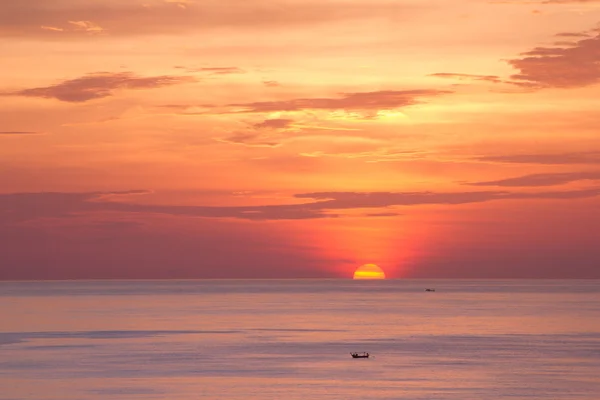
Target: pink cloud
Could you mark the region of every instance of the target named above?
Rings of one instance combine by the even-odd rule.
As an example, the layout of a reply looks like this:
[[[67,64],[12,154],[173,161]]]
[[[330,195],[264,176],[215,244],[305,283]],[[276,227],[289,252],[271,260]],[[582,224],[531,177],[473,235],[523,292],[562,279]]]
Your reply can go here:
[[[294,121],[290,119],[279,118],[275,119],[268,119],[262,122],[252,125],[256,129],[281,129],[289,127],[293,122]]]
[[[282,85],[279,82],[271,80],[266,80],[268,81],[263,81],[263,85],[267,87],[278,87]]]
[[[170,76],[138,77],[129,72],[115,73],[107,73],[104,72],[91,74],[78,78],[61,82],[57,84],[45,87],[32,88],[11,92],[6,92],[2,95],[6,95],[29,97],[35,97],[60,100],[66,102],[83,102],[112,96],[116,90],[131,89],[150,89],[177,84],[194,82],[195,78],[184,76]]]
[[[31,135],[40,134],[40,132],[30,131],[0,131],[0,135]]]
[[[600,152],[595,152],[571,152],[559,153],[537,154],[518,154],[496,155],[482,156],[475,158],[480,161],[506,163],[529,164],[547,164],[551,165],[584,164],[600,164]]]
[[[286,220],[327,218],[340,217],[334,211],[366,208],[375,209],[397,206],[440,205],[456,205],[506,200],[544,199],[555,200],[580,199],[600,196],[600,187],[582,190],[553,191],[532,193],[526,192],[491,191],[457,192],[325,192],[303,193],[293,196],[299,199],[307,199],[307,203],[251,206],[189,206],[140,204],[127,201],[126,196],[146,193],[142,191],[70,193],[24,193],[0,194],[0,210],[8,210],[4,215],[0,214],[0,225],[11,224],[41,218],[69,218],[82,213],[115,212],[133,214],[139,213],[210,218],[229,218],[247,220]],[[118,202],[105,197],[123,196]]]
[[[341,109],[350,110],[377,110],[398,108],[418,104],[421,98],[438,96],[451,93],[450,91],[427,89],[419,90],[406,90],[402,91],[392,90],[377,91],[373,92],[343,93],[339,97],[333,98],[304,98],[288,100],[245,103],[230,104],[226,107],[238,108],[238,112],[265,112],[315,110],[337,110]]]
[[[522,57],[513,59],[507,62],[520,72],[509,77],[518,85],[534,88],[566,88],[588,86],[600,82],[600,32],[593,37],[582,39],[575,42],[572,46],[538,47],[522,54]]]
[[[591,36],[587,33],[577,32],[564,32],[556,34],[557,37],[565,37],[578,38],[587,37]]]
[[[583,171],[581,172],[551,173],[535,174],[527,175],[513,178],[509,178],[491,181],[469,183],[469,185],[476,186],[490,186],[513,187],[535,187],[559,185],[583,180],[600,181],[600,171]]]
[[[250,147],[278,147],[281,143],[277,141],[264,137],[260,134],[251,132],[249,133],[236,133],[232,135],[222,138],[216,139],[218,142],[235,144],[242,145]]]
[[[565,4],[571,4],[594,3],[600,3],[600,0],[493,0],[489,3],[500,4],[521,4],[525,5],[538,4],[558,5]]]
[[[498,76],[494,75],[479,75],[456,73],[435,73],[428,76],[443,78],[462,80],[468,80],[485,81],[495,83],[499,83],[504,82]]]
[[[189,71],[196,72],[204,72],[217,75],[238,74],[246,72],[245,71],[237,67],[205,67],[203,68],[189,69]]]

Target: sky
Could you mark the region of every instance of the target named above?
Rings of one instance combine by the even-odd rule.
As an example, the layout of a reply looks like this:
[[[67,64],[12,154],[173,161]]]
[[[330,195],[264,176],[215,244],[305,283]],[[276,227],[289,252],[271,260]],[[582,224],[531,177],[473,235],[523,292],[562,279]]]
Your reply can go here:
[[[287,278],[350,278],[358,265],[377,263],[389,278],[600,278],[600,94],[600,0],[0,0],[0,280],[90,279]]]

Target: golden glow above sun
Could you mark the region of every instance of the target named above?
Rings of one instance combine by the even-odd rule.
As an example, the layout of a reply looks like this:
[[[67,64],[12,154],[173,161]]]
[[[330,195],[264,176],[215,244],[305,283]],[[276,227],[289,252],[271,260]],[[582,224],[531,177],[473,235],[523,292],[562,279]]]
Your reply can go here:
[[[357,268],[355,272],[354,271],[353,279],[385,279],[385,274],[383,270],[378,266],[374,264],[365,264]]]

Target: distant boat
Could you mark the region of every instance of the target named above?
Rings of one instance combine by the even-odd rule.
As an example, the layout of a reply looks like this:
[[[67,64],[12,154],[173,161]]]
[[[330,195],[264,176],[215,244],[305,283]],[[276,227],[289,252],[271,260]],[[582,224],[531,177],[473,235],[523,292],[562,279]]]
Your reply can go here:
[[[435,292],[435,289],[428,288],[424,290],[427,292]]]
[[[359,352],[353,352],[355,353],[350,353],[353,359],[354,358],[369,358],[369,353],[365,352],[357,353]]]

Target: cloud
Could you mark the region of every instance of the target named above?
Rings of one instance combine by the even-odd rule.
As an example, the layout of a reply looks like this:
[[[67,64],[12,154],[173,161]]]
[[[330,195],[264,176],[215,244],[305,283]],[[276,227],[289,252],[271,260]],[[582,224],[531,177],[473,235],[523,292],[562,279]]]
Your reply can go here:
[[[428,76],[452,79],[486,81],[494,83],[507,83],[530,89],[559,88],[569,88],[582,87],[596,84],[600,82],[600,29],[594,29],[589,31],[579,32],[561,32],[554,36],[573,39],[576,41],[560,41],[549,47],[536,47],[519,55],[521,56],[505,61],[519,72],[504,80],[495,75],[478,75],[458,73],[435,73]]]
[[[89,212],[111,212],[163,214],[175,216],[185,216],[215,218],[233,218],[251,220],[271,220],[321,218],[330,217],[317,207],[305,207],[301,205],[287,205],[243,206],[239,207],[147,205],[117,201],[101,201],[107,195],[128,195],[139,191],[131,191],[127,192],[99,192],[77,193],[58,193],[54,192],[30,193],[0,194],[0,223],[12,223],[39,218],[45,218],[72,217],[77,214]]]
[[[600,33],[596,33],[595,36],[576,41],[571,46],[537,47],[527,52],[521,54],[522,57],[509,60],[510,65],[520,72],[509,77],[518,85],[535,89],[548,88],[568,88],[588,86],[600,82]],[[572,38],[574,34],[570,34]]]
[[[300,153],[301,156],[313,158],[330,157],[352,159],[366,158],[371,159],[367,162],[384,162],[420,158],[422,154],[422,152],[410,150],[397,150],[381,147],[379,145],[371,150],[353,151],[343,151],[339,150],[335,152],[331,152],[317,151]],[[360,144],[360,147],[364,148],[364,144]]]
[[[238,112],[270,112],[291,111],[314,110],[370,110],[393,109],[418,104],[421,97],[432,97],[452,93],[448,91],[428,89],[421,90],[408,90],[402,91],[390,90],[370,92],[346,93],[339,94],[342,97],[332,98],[306,98],[287,100],[230,104],[226,107],[236,108]]]
[[[577,32],[563,32],[555,35],[555,36],[560,37],[568,37],[577,38],[583,37],[587,37],[591,36],[587,33]]]
[[[600,171],[592,171],[590,172],[551,173],[539,174],[534,174],[492,181],[470,183],[467,185],[476,186],[492,186],[515,187],[535,187],[559,185],[582,180],[590,180],[595,181],[600,180]]]
[[[61,82],[52,86],[25,89],[13,92],[6,92],[1,95],[10,96],[37,97],[51,99],[55,99],[66,102],[83,102],[112,96],[116,90],[131,89],[151,89],[166,86],[184,83],[194,82],[195,78],[184,76],[171,76],[137,77],[132,72],[113,73],[101,72],[86,75],[82,77]]]
[[[194,69],[191,71],[200,72],[205,72],[218,75],[233,74],[237,74],[244,73],[245,71],[237,67],[207,67],[203,68],[200,68]]]
[[[216,138],[215,140],[219,142],[226,143],[236,144],[251,147],[278,147],[281,143],[275,141],[271,141],[264,138],[261,134],[255,133],[237,133],[230,136],[223,138]]]
[[[345,117],[364,118],[375,118],[386,115],[379,112],[405,107],[422,103],[422,98],[439,96],[453,93],[452,91],[431,89],[418,89],[414,90],[387,90],[371,92],[363,92],[341,93],[336,97],[308,98],[299,98],[287,100],[267,101],[244,103],[233,103],[220,105],[210,104],[195,105],[191,104],[170,104],[159,106],[175,110],[181,115],[224,114],[257,113],[293,112],[315,110],[339,111],[346,112]],[[264,123],[266,128],[269,125],[286,124],[285,119],[276,118]],[[302,126],[306,128],[323,129],[339,129],[319,126]]]
[[[571,4],[600,3],[600,0],[494,0],[489,3],[498,4],[522,4],[526,5],[537,4],[545,4],[554,5]]]
[[[502,155],[481,156],[476,158],[476,160],[490,162],[526,164],[542,164],[557,165],[580,164],[600,164],[600,152],[593,152],[576,152],[566,153],[544,154],[524,154]]]
[[[0,131],[0,135],[31,135],[40,134],[40,132],[28,131]]]
[[[63,32],[64,30],[63,28],[48,26],[43,26],[44,25],[40,26],[40,30],[41,29],[54,32]]]
[[[380,213],[369,213],[364,215],[367,217],[393,217],[403,215],[399,213],[387,212],[382,212]]]
[[[275,139],[272,134],[272,133],[289,127],[293,121],[292,119],[278,118],[273,119],[267,119],[261,122],[253,124],[251,127],[254,131],[246,132],[239,132],[223,138],[214,138],[218,142],[242,145],[250,147],[277,147],[281,145],[281,135]]]
[[[545,4],[565,4],[584,3],[600,3],[600,0],[540,0],[536,2],[538,3]]]
[[[267,80],[262,82],[264,86],[269,87],[279,87],[282,85],[279,82],[271,80]]]
[[[104,29],[99,25],[91,21],[67,21],[62,27],[58,26],[41,25],[39,29],[53,33],[58,34],[58,33],[65,34],[78,34],[82,33],[90,35],[96,35],[106,33],[105,29]]]
[[[250,147],[279,147],[289,134],[286,128],[291,127],[294,120],[286,118],[272,118],[251,125],[249,132],[238,132],[228,136],[220,138],[215,138],[216,141],[224,143],[239,144]]]
[[[196,1],[193,0],[164,0],[165,3],[169,3],[177,5],[178,7],[182,9],[186,9]]]
[[[276,118],[278,119],[268,119],[260,123],[255,124],[252,126],[256,129],[283,129],[288,127],[293,123],[293,119]]]
[[[247,72],[242,69],[237,67],[196,67],[198,68],[190,67],[180,66],[176,66],[173,68],[185,70],[187,72],[200,72],[215,75],[239,74]]]
[[[0,194],[0,224],[12,224],[42,218],[67,218],[84,213],[97,212],[111,212],[151,214],[212,218],[229,218],[260,221],[265,220],[290,220],[340,217],[334,211],[367,208],[374,209],[398,206],[437,205],[454,205],[476,203],[498,200],[549,199],[576,199],[600,196],[600,188],[582,190],[524,193],[501,191],[455,192],[323,192],[296,194],[296,198],[310,201],[300,204],[263,205],[253,206],[191,206],[138,204],[125,201],[106,201],[105,196],[126,196],[143,192],[138,191],[118,192],[58,193],[26,193]]]
[[[435,73],[428,76],[443,78],[462,80],[468,80],[485,81],[495,83],[500,83],[505,82],[496,75],[475,75],[471,74],[451,73]]]
[[[98,24],[94,22],[85,20],[78,20],[74,21],[70,20],[62,24],[62,26],[57,26],[43,25],[39,26],[40,30],[49,32],[58,35],[59,33],[63,35],[73,34],[77,35],[84,34],[91,35],[95,35],[104,34],[108,32]],[[61,36],[52,36],[56,38]]]
[[[475,203],[497,200],[522,199],[569,199],[593,197],[600,195],[600,188],[586,190],[531,193],[524,193],[497,191],[441,193],[431,192],[327,192],[300,194],[295,196],[299,198],[308,198],[322,201],[314,204],[323,209],[377,208],[385,207],[441,204],[452,205]]]
[[[336,21],[407,17],[409,11],[416,10],[417,6],[382,0],[374,0],[367,3],[350,0],[339,0],[331,3],[315,0],[298,1],[276,0],[228,0],[226,5],[220,1],[147,0],[141,1],[101,0],[19,0],[15,1],[0,1],[0,36],[29,36],[52,39],[63,39],[71,37],[86,37],[89,33],[99,30],[113,36],[168,34],[177,34],[189,32],[205,32],[220,28],[251,29],[271,29],[329,23]],[[71,22],[79,24],[74,26]]]
[[[93,22],[89,21],[68,21],[68,23],[72,25],[76,31],[82,31],[91,34],[97,34],[101,33],[105,30],[97,24]]]

